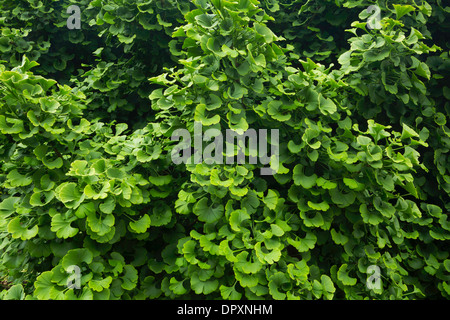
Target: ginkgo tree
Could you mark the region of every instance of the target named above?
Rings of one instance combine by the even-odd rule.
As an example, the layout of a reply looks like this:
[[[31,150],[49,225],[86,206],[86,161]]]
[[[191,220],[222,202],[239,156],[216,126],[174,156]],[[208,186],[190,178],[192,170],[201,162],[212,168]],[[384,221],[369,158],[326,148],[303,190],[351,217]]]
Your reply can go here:
[[[380,29],[367,29],[368,4],[360,1],[298,1],[216,0],[125,2],[109,0],[80,1],[82,29],[66,29],[68,1],[37,3],[3,1],[0,8],[4,14],[0,36],[0,249],[0,278],[8,284],[0,292],[1,299],[276,299],[396,299],[446,298],[450,296],[449,230],[448,214],[449,90],[444,81],[448,73],[448,45],[443,39],[449,9],[438,2],[397,0],[394,4],[377,1],[381,12]],[[245,141],[214,151],[226,158],[244,156],[245,162],[173,161],[176,130],[185,130],[192,138],[186,146],[192,161],[197,155],[196,124],[211,132],[243,134],[251,129],[268,131],[265,151],[278,149],[277,159],[269,157],[266,162],[246,161],[252,157],[267,158],[262,149],[250,150]],[[382,275],[379,288],[366,285],[374,269]],[[272,175],[262,174],[265,165],[274,170]],[[77,56],[64,49],[75,45]]]

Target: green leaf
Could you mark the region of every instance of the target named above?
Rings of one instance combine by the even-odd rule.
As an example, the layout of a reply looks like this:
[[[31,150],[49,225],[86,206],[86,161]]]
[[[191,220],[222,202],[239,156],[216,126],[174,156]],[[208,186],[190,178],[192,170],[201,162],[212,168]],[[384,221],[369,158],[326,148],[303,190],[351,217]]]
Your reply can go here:
[[[334,189],[329,190],[330,195],[333,203],[342,207],[346,207],[350,205],[355,201],[356,197],[355,192],[352,191],[348,193],[344,193],[340,192],[338,188],[334,188]]]
[[[198,104],[195,110],[194,119],[196,121],[197,121],[201,122],[203,126],[210,126],[216,124],[220,122],[220,116],[217,114],[210,118],[209,118],[205,115],[206,109],[206,105],[204,104]]]
[[[240,300],[242,296],[242,294],[238,292],[235,288],[235,286],[228,287],[224,285],[221,285],[219,288],[221,295],[223,299],[236,300]]]
[[[66,207],[76,209],[79,205],[84,199],[84,196],[78,191],[77,184],[76,184],[72,182],[65,182],[59,186],[55,189],[56,193],[58,199],[63,202]]]
[[[360,183],[353,179],[349,178],[343,178],[343,181],[345,185],[349,187],[349,188],[353,190],[362,191],[364,188],[364,184]]]
[[[366,137],[366,136],[359,135],[357,138],[357,143],[362,146],[366,146],[372,143],[372,141],[370,137]]]
[[[387,218],[391,218],[395,213],[396,212],[395,207],[391,204],[385,201],[381,200],[381,198],[379,197],[375,197],[373,201],[373,204],[376,210],[380,212],[381,214]]]
[[[8,173],[7,177],[8,181],[12,187],[26,186],[32,183],[32,178],[24,175],[22,175],[15,169]]]
[[[337,110],[337,108],[334,102],[330,99],[325,98],[321,95],[323,94],[319,94],[319,108],[322,113],[322,114],[326,115],[335,113]]]
[[[60,107],[60,103],[58,101],[51,97],[42,97],[44,98],[40,98],[39,101],[41,108],[44,112],[53,113],[55,113],[58,109]]]
[[[363,53],[363,57],[365,61],[370,62],[380,61],[384,60],[390,56],[390,47],[385,46],[387,47],[383,47],[380,49],[373,49],[366,51]]]
[[[172,216],[172,212],[169,206],[163,202],[158,202],[156,206],[154,207],[152,212],[150,216],[151,220],[151,225],[154,226],[162,226],[170,223]]]
[[[266,43],[271,43],[274,39],[275,36],[274,35],[270,29],[266,26],[262,24],[256,23],[255,22],[254,27],[255,29],[258,34],[264,37]]]
[[[198,294],[202,294],[207,295],[215,291],[216,291],[219,286],[219,281],[217,280],[208,280],[204,281],[200,280],[199,276],[197,272],[196,272],[192,274],[190,281],[191,287],[197,295]]]
[[[0,204],[0,217],[5,218],[9,217],[11,215],[16,212],[15,206],[17,202],[22,198],[19,197],[11,197],[4,199]]]
[[[348,275],[348,273],[347,269],[348,265],[346,264],[342,264],[337,273],[337,277],[339,281],[341,281],[344,285],[349,286],[354,286],[357,282],[357,278],[353,278]]]
[[[25,297],[24,289],[22,285],[21,284],[17,284],[12,286],[11,286],[3,297],[4,300],[23,300]]]
[[[286,275],[285,273],[279,272],[274,273],[269,279],[269,285],[268,283],[269,291],[270,293],[275,300],[283,300],[286,298],[286,294],[280,291],[285,284],[289,283],[289,279]]]
[[[329,276],[327,275],[322,275],[321,278],[321,282],[323,290],[323,295],[329,300],[331,300],[333,297],[334,293],[336,290],[336,289],[333,282]]]
[[[91,198],[95,200],[100,199],[104,199],[108,197],[108,191],[110,191],[111,184],[108,180],[102,184],[100,188],[98,184],[87,184],[83,190],[82,199],[85,195],[87,198]],[[124,198],[129,199],[129,198],[131,194],[131,189],[128,184],[122,183],[122,193],[124,197]],[[126,196],[124,189],[126,190],[124,186],[128,187],[129,191],[128,198]],[[96,189],[97,190],[100,189],[97,193]]]
[[[138,278],[138,271],[131,265],[125,265],[123,269],[124,269],[124,273],[122,277],[121,278],[123,282],[122,281],[121,287],[126,290],[131,290],[135,288],[137,284]]]
[[[62,267],[66,270],[71,266],[75,265],[81,268],[83,262],[89,265],[93,260],[94,255],[93,254],[89,249],[85,248],[80,248],[76,249],[70,249],[62,259],[61,262]]]
[[[195,19],[199,25],[200,25],[205,28],[212,28],[216,26],[218,22],[217,19],[213,19],[215,18],[215,15],[213,14],[202,14],[196,16]]]
[[[84,218],[84,217],[92,214],[95,213],[95,204],[92,202],[87,202],[89,203],[85,203],[81,204],[75,212],[75,215],[79,218],[81,219]]]
[[[246,95],[248,94],[248,90],[236,82],[234,82],[232,87],[230,86],[227,91],[228,96],[232,99],[237,100],[241,99],[242,98]]]
[[[450,259],[446,259],[443,264],[445,269],[446,269],[447,272],[450,272]]]
[[[54,286],[52,282],[53,272],[51,271],[45,271],[39,275],[34,283],[35,290],[34,292],[34,296],[38,298],[40,300],[49,300],[51,291]]]
[[[265,263],[272,264],[278,261],[281,257],[281,252],[279,248],[275,247],[270,250],[267,248],[267,244],[265,247],[260,246],[263,244],[261,242],[257,242],[254,247],[256,255],[261,263]]]
[[[429,80],[430,80],[431,76],[431,73],[429,68],[427,64],[423,62],[420,62],[420,63],[416,70],[415,71],[416,74],[421,76]]]
[[[310,189],[311,188],[316,184],[317,176],[316,174],[311,174],[313,175],[309,176],[304,175],[303,170],[303,166],[299,164],[294,167],[293,172],[293,176],[294,184],[300,186],[301,186],[306,189]]]
[[[308,227],[320,227],[324,224],[324,220],[322,215],[319,211],[315,211],[311,212],[312,211],[300,211],[300,216],[303,220],[304,224]]]
[[[31,205],[36,207],[41,206],[43,206],[47,204],[54,198],[55,194],[53,191],[48,191],[50,192],[36,192],[32,194],[29,201]]]
[[[107,276],[106,278],[102,279],[93,279],[88,282],[88,287],[97,292],[100,292],[107,288],[109,288],[112,281],[113,280],[111,276]]]
[[[274,190],[270,189],[269,189],[266,196],[263,199],[263,201],[269,209],[274,210],[275,210],[276,207],[278,203],[278,196],[276,192]]]
[[[116,168],[108,168],[106,171],[106,175],[111,179],[116,179],[120,180],[124,179],[127,175],[126,174],[123,170]]]
[[[135,34],[132,36],[128,37],[121,33],[117,35],[119,41],[126,44],[131,44],[133,41],[135,37],[136,39],[136,34]]]
[[[316,203],[309,201],[308,200],[307,205],[312,209],[322,211],[327,211],[329,208],[328,202],[324,201],[320,203]]]
[[[233,230],[237,232],[241,231],[241,226],[245,220],[246,220],[250,219],[250,215],[247,212],[245,208],[244,209],[234,210],[230,215],[229,222],[230,220],[230,225]]]
[[[170,184],[173,178],[171,175],[166,175],[162,176],[149,176],[148,179],[151,183],[157,186],[161,186],[165,185]]]
[[[291,238],[287,238],[287,242],[293,246],[300,252],[306,252],[314,248],[317,241],[317,238],[314,233],[310,232],[307,232],[304,238],[295,237],[297,238],[295,240]]]
[[[314,296],[318,299],[320,299],[322,297],[323,291],[323,287],[321,283],[316,279],[315,279],[312,284],[312,292]]]
[[[366,204],[361,204],[360,207],[360,212],[364,222],[367,223],[374,225],[377,225],[384,220],[381,214],[376,211],[371,211],[368,209]]]
[[[199,262],[196,258],[196,248],[197,244],[196,241],[192,240],[188,240],[183,244],[182,251],[185,258],[190,264],[196,264]]]
[[[184,279],[183,281],[178,281],[175,277],[171,277],[169,283],[169,289],[178,295],[184,295],[187,291],[187,290],[184,286],[184,281],[186,281],[188,279]]]
[[[65,299],[68,300],[93,300],[93,294],[90,288],[84,287],[81,292],[81,294],[77,295],[74,290],[68,290],[65,295]]]
[[[304,259],[299,261],[294,264],[290,263],[287,267],[287,270],[290,277],[294,280],[302,283],[307,281],[310,270],[308,266],[306,261]]]
[[[291,118],[291,114],[287,113],[288,114],[283,114],[281,108],[283,104],[281,101],[277,101],[273,100],[268,103],[267,108],[267,113],[273,118],[279,121],[283,122],[288,120]]]
[[[102,20],[108,23],[109,24],[114,24],[114,18],[116,18],[109,13],[110,12],[105,12],[102,18]]]
[[[98,219],[96,211],[90,211],[86,212],[87,216],[86,220],[89,227],[89,228],[99,236],[103,236],[110,232],[115,223],[115,216],[111,214],[101,215]]]
[[[10,118],[6,118],[4,115],[0,115],[0,131],[4,134],[16,134],[21,132],[24,131],[23,121],[19,119]],[[8,123],[13,125],[9,127]]]
[[[52,217],[51,226],[51,231],[56,232],[57,237],[66,239],[72,237],[73,237],[78,233],[79,229],[71,227],[71,222],[75,221],[77,217],[73,217],[70,219],[66,220],[62,215],[58,213]]]
[[[116,204],[116,200],[114,196],[109,196],[103,203],[99,204],[99,208],[101,212],[108,214],[110,214],[114,211]]]
[[[338,233],[340,232],[335,231],[335,229],[331,229],[331,235],[334,242],[339,245],[345,245],[349,240],[349,238],[344,234]]]
[[[130,222],[129,225],[132,230],[137,233],[145,233],[150,226],[151,224],[151,218],[147,215],[149,214],[144,214],[139,220]]]
[[[267,67],[266,66],[266,60],[264,54],[260,53],[257,57],[256,56],[254,60],[256,64],[257,65],[263,68]]]
[[[235,258],[236,261],[234,263],[235,268],[240,271],[246,274],[254,274],[260,271],[263,265],[257,258],[253,258],[253,262],[247,260],[248,255],[250,254],[246,251],[241,251]],[[251,255],[252,258],[255,255]]]
[[[208,223],[210,223],[214,222],[218,220],[223,216],[224,210],[224,205],[220,204],[213,208],[213,205],[208,205],[208,198],[204,197],[203,197],[196,203],[193,209],[193,212],[197,215],[198,215],[200,221]]]
[[[415,9],[413,6],[409,5],[399,5],[395,4],[393,5],[396,13],[396,19],[398,20],[404,16],[405,15],[413,11],[415,11]]]
[[[15,239],[19,238],[22,240],[28,240],[34,238],[38,233],[39,228],[37,224],[32,227],[29,229],[21,223],[21,221],[20,217],[15,217],[15,218],[11,220],[8,224],[7,229],[9,233],[11,233],[13,238]]]
[[[402,140],[407,139],[413,137],[419,137],[419,134],[416,132],[411,128],[407,125],[403,123],[402,126],[402,133],[401,138]]]

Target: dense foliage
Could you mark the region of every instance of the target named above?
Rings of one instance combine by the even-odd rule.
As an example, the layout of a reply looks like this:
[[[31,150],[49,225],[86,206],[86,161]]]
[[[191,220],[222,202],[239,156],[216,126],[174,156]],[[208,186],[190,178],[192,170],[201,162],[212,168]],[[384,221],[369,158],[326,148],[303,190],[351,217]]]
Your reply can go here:
[[[449,9],[442,1],[289,0],[92,0],[71,1],[0,0],[0,159],[0,299],[194,299],[434,299],[450,297],[450,220],[450,130],[448,124],[450,109]],[[269,143],[281,152],[274,176],[260,174],[261,164],[174,164],[171,157],[175,142],[170,138],[176,129],[186,129],[193,133],[196,121],[205,129],[244,131],[251,129],[279,129],[279,143],[272,138]],[[81,29],[68,29],[66,8],[74,3],[81,8]],[[381,10],[380,29],[367,28],[371,15],[366,9],[375,3]],[[381,287],[372,288],[366,286],[373,265],[381,272]],[[67,287],[73,265],[81,268],[80,288]]]

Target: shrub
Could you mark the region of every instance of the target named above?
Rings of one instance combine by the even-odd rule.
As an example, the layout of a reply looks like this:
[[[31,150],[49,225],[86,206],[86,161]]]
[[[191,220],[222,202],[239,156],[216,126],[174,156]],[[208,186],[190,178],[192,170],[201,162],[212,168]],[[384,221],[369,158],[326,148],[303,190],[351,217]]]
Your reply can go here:
[[[2,168],[0,175],[0,274],[10,285],[0,293],[3,299],[153,299],[157,298],[288,299],[392,299],[449,298],[449,242],[449,172],[448,88],[444,82],[448,72],[448,47],[436,25],[449,10],[438,3],[399,1],[394,4],[377,3],[384,12],[380,30],[368,30],[366,6],[360,1],[305,1],[209,0],[148,2],[86,1],[83,16],[90,19],[89,39],[81,40],[78,75],[64,69],[54,74],[48,62],[52,51],[38,46],[34,39],[48,37],[47,47],[63,41],[75,43],[73,36],[87,37],[83,30],[65,30],[66,12],[35,5],[31,0],[19,5],[31,11],[52,14],[48,19],[65,32],[62,38],[44,22],[29,30],[29,21],[7,1],[2,4],[6,14],[0,44],[22,37],[31,49],[26,53],[5,44],[0,67],[0,129]],[[268,163],[172,163],[174,131],[183,128],[196,138],[198,125],[216,132],[277,129],[280,137],[267,140],[272,150],[279,149],[279,156]],[[263,155],[261,150],[254,154],[243,144],[219,156]],[[369,286],[373,271],[381,274],[381,286]],[[272,175],[261,174],[263,165],[269,165],[276,173]],[[79,283],[72,286],[75,265],[79,271]],[[342,15],[324,14],[333,5]],[[327,31],[325,24],[342,27]],[[433,34],[438,35],[438,45],[431,42]]]

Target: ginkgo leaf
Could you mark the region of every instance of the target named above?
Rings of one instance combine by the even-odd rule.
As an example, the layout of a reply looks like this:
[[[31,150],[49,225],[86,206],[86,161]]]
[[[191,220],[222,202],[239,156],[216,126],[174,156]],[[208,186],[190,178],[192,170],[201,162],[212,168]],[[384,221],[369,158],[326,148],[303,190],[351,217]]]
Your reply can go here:
[[[56,100],[54,98],[48,97],[44,97],[39,99],[39,102],[43,111],[51,113],[55,113],[60,106],[60,103]]]
[[[93,300],[93,293],[90,288],[86,287],[84,287],[79,295],[77,294],[75,294],[74,290],[68,290],[65,294],[65,300]]]
[[[269,287],[269,291],[274,299],[279,300],[283,300],[287,297],[285,293],[281,291],[285,284],[289,283],[289,279],[286,275],[286,274],[281,272],[277,272],[270,277],[268,287]]]
[[[283,112],[281,108],[283,104],[281,101],[270,101],[267,106],[267,111],[270,116],[279,121],[283,121],[283,122],[288,120],[291,118],[291,114],[287,113],[283,114]]]
[[[12,234],[12,237],[16,239],[19,238],[22,240],[28,240],[35,237],[38,233],[39,228],[37,224],[33,226],[30,228],[22,224],[20,217],[15,217],[15,218],[11,220],[8,224],[7,228],[8,232]]]
[[[255,251],[256,255],[261,262],[271,264],[278,261],[281,257],[281,251],[277,248],[275,247],[270,250],[266,247],[268,246],[262,247],[262,242],[258,242],[255,246]]]
[[[51,231],[56,232],[57,237],[60,238],[66,239],[74,236],[78,233],[79,229],[77,228],[73,228],[71,225],[72,222],[76,220],[76,216],[69,219],[64,219],[62,215],[59,213],[52,217],[51,226]]]
[[[221,204],[215,206],[212,204],[213,205],[208,205],[208,198],[204,197],[203,197],[196,203],[193,209],[193,211],[199,218],[199,220],[204,222],[211,223],[218,220],[223,216],[224,210],[224,206]]]
[[[322,96],[322,94],[319,94],[319,108],[320,110],[324,115],[331,114],[335,113],[337,110],[336,104],[330,99],[328,99]]]
[[[195,110],[194,119],[196,121],[197,121],[201,122],[203,126],[210,126],[216,124],[220,122],[220,116],[217,114],[209,118],[206,115],[206,105],[204,104],[198,104]]]
[[[34,289],[34,294],[38,299],[43,300],[49,300],[50,298],[51,289],[55,286],[52,282],[53,272],[51,271],[45,271],[39,275],[34,283],[35,291]]]
[[[196,15],[195,19],[200,26],[207,28],[212,28],[218,23],[217,19],[214,19],[215,15],[211,14],[202,14],[197,16]]]
[[[323,291],[323,295],[329,300],[331,300],[333,297],[336,290],[336,289],[333,282],[329,276],[324,274],[322,274],[320,280],[321,278],[321,283]]]
[[[111,276],[107,276],[106,278],[100,279],[93,279],[88,282],[88,286],[93,290],[97,292],[100,292],[104,289],[109,287],[112,281],[113,280]]]
[[[271,30],[266,26],[262,24],[256,23],[254,26],[256,31],[259,35],[263,36],[267,44],[273,41],[275,36]]]
[[[248,95],[248,90],[244,87],[239,84],[240,83],[234,82],[233,85],[228,88],[227,92],[228,96],[232,99],[238,100],[245,96],[247,93]]]
[[[348,274],[347,267],[349,266],[346,264],[342,264],[337,273],[337,277],[344,285],[348,286],[352,286],[356,284],[358,279],[350,277]]]
[[[158,202],[156,206],[154,207],[152,212],[150,216],[151,220],[151,225],[156,226],[162,226],[167,224],[170,223],[172,216],[172,212],[169,206],[166,204],[162,202]]]
[[[165,175],[163,176],[151,176],[147,177],[150,182],[155,185],[160,186],[170,184],[170,183],[173,179],[173,177],[169,175]]]
[[[276,207],[279,199],[277,194],[274,190],[270,189],[269,189],[266,196],[263,199],[263,201],[269,209],[274,210]]]
[[[19,197],[9,197],[0,202],[0,217],[5,218],[9,217],[11,215],[16,211],[15,206],[21,198]]]
[[[72,182],[65,182],[59,186],[55,189],[57,198],[63,202],[66,207],[76,209],[79,205],[84,199],[84,195],[80,193],[76,184]]]
[[[234,210],[230,215],[229,222],[230,220],[230,225],[233,230],[238,232],[241,231],[241,227],[244,221],[250,219],[250,215],[247,213],[245,207],[244,209]]]
[[[134,232],[139,233],[143,233],[147,231],[151,224],[151,220],[148,214],[145,214],[139,219],[135,221],[131,221],[129,224],[130,227]]]
[[[317,241],[317,237],[311,232],[307,232],[304,238],[296,237],[296,239],[288,238],[287,237],[287,242],[293,246],[300,252],[305,252],[309,250],[314,248]]]
[[[176,294],[178,295],[182,295],[186,293],[187,291],[187,290],[184,285],[184,281],[185,281],[188,279],[184,279],[183,281],[179,281],[174,277],[172,277],[169,282],[170,283],[169,288],[172,291]]]
[[[97,213],[94,211],[87,211],[86,214],[87,218],[86,220],[87,224],[93,232],[95,232],[97,235],[102,236],[110,232],[112,227],[113,227],[115,222],[115,218],[114,215],[110,214],[106,214],[97,216]]]
[[[21,284],[17,284],[12,286],[8,289],[3,297],[3,300],[22,300],[25,298],[25,294],[23,286]]]
[[[197,272],[192,274],[190,281],[191,287],[197,295],[198,294],[202,294],[207,295],[215,291],[219,286],[219,281],[216,279],[210,279],[202,281],[199,277],[198,273]]]
[[[401,5],[395,4],[393,5],[396,13],[396,19],[398,20],[404,16],[405,15],[413,11],[415,11],[415,9],[413,6],[409,5]]]
[[[21,132],[25,130],[24,129],[23,121],[19,119],[9,118],[5,117],[4,115],[0,115],[0,131],[4,134],[16,134]]]
[[[89,265],[92,261],[94,256],[92,252],[89,249],[85,248],[79,248],[77,249],[72,249],[68,251],[62,259],[61,263],[63,268],[66,270],[71,266],[77,266],[81,268],[83,262]]]
[[[315,174],[309,175],[311,176],[306,176],[303,171],[303,166],[301,165],[296,165],[293,170],[293,176],[294,184],[297,185],[301,186],[306,189],[309,189],[313,187],[316,183],[317,179],[317,175]]]
[[[324,224],[324,220],[322,214],[318,211],[300,211],[300,216],[307,227],[319,227],[323,225]],[[309,205],[313,203],[311,202],[310,201]]]
[[[32,178],[28,176],[20,174],[18,171],[18,170],[15,169],[8,173],[7,178],[9,183],[14,187],[22,186],[26,186],[32,183]]]
[[[234,261],[234,266],[239,270],[247,274],[253,274],[259,272],[263,266],[263,265],[254,255],[250,255],[250,259],[248,259],[249,253],[250,252],[244,251],[243,251],[236,256],[237,261],[235,263]]]
[[[229,286],[221,285],[219,289],[221,293],[221,295],[223,299],[236,300],[240,300],[242,296],[242,294],[236,290],[235,286],[227,287]]]

